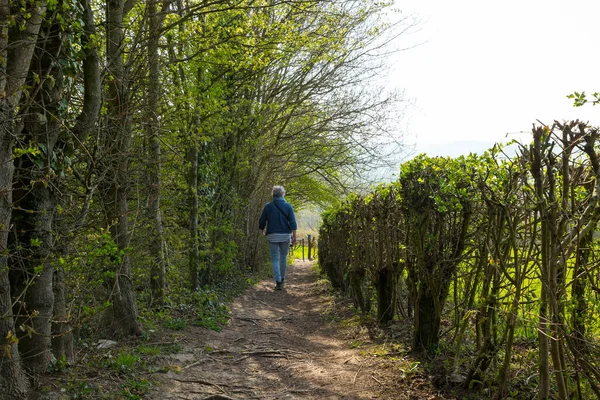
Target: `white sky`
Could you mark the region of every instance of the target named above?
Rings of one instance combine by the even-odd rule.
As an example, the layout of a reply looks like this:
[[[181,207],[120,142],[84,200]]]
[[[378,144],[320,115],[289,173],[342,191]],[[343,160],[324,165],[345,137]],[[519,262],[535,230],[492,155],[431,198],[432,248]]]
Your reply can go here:
[[[600,14],[600,2],[592,0],[507,0],[500,2],[468,0],[396,0],[396,6],[405,14],[412,14],[421,21],[414,32],[400,39],[403,45],[423,44],[415,48],[397,53],[389,83],[405,91],[405,96],[415,102],[408,108],[406,118],[407,141],[416,143],[416,153],[427,152],[431,155],[456,155],[485,149],[495,142],[511,140],[520,131],[530,132],[532,124],[538,119],[549,124],[555,119],[559,121],[578,118],[600,126],[600,106],[575,108],[566,96],[574,91],[600,92],[600,30],[597,25]]]

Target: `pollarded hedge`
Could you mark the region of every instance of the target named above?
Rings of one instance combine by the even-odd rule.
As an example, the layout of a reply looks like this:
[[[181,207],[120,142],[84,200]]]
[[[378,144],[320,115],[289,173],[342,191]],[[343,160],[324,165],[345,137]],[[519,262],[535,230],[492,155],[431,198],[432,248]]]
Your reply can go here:
[[[398,182],[376,187],[369,195],[352,195],[339,206],[324,213],[320,236],[320,265],[334,286],[352,297],[356,306],[366,313],[370,310],[370,299],[377,298],[377,315],[382,322],[391,321],[401,309],[403,317],[413,317],[413,350],[431,353],[452,348],[451,368],[465,385],[491,385],[495,398],[503,398],[511,387],[530,387],[533,379],[540,398],[581,398],[600,397],[599,298],[600,266],[595,235],[600,217],[600,162],[598,156],[598,130],[577,121],[533,128],[533,143],[527,145],[515,143],[517,153],[509,157],[499,145],[482,155],[456,158],[433,158],[421,155],[402,165]],[[524,383],[513,375],[516,341],[536,341],[537,372]]]

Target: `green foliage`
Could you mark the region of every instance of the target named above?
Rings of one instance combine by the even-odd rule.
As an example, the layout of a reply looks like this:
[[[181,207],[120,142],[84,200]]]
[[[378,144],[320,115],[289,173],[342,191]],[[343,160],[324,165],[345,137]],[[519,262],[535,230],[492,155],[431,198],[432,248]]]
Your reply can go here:
[[[568,95],[567,98],[573,100],[575,108],[576,107],[580,107],[584,105],[589,101],[587,96],[584,91],[582,92],[572,92],[574,93]],[[591,100],[593,105],[596,105],[600,103],[600,92],[594,92],[592,95],[593,99]]]
[[[82,381],[84,382],[72,383],[68,385],[67,389],[70,394],[72,399],[86,399],[91,397],[97,393],[97,388],[92,385],[86,381]]]
[[[124,373],[129,373],[134,371],[136,364],[141,360],[138,356],[131,352],[126,350],[122,350],[113,358],[110,354],[108,360],[108,366],[113,370],[117,372]]]
[[[141,345],[137,347],[136,352],[142,355],[148,355],[155,356],[160,355],[161,351],[160,347],[154,346]]]
[[[199,326],[203,326],[214,331],[220,331],[223,325],[227,323],[229,319],[229,309],[219,298],[218,293],[203,291],[196,291],[194,294],[196,298],[196,304],[198,304],[198,310],[197,312],[198,318],[194,323]]]
[[[121,394],[125,399],[134,400],[142,400],[146,394],[150,392],[153,387],[153,385],[151,381],[144,379],[131,379],[123,384],[123,389]]]
[[[40,150],[34,145],[31,144],[27,147],[15,147],[13,150],[13,156],[15,159],[27,155],[37,156],[41,154]]]
[[[401,166],[400,176],[399,180],[402,187],[402,199],[404,210],[416,214],[435,212],[442,214],[462,210],[466,201],[473,192],[473,177],[470,173],[471,165],[477,163],[474,160],[462,157],[458,159],[436,157],[431,159],[425,155],[420,155]]]
[[[103,295],[114,283],[116,266],[120,265],[126,250],[120,250],[108,231],[101,230],[78,238],[77,243],[79,251],[75,253],[59,257],[55,261],[55,268],[64,272],[66,285],[70,288],[70,300],[78,305],[77,313],[73,313],[71,323],[78,328],[77,333],[83,337],[93,335],[97,318],[103,310],[111,306],[111,302],[105,299]]]
[[[397,264],[401,269],[391,279],[405,316],[413,316],[413,345],[437,357],[452,355],[444,367],[456,371],[464,367],[468,387],[490,387],[513,396],[529,396],[531,388],[512,376],[516,370],[538,369],[542,354],[526,349],[551,335],[554,342],[546,351],[555,352],[557,342],[566,353],[577,352],[566,332],[596,342],[598,301],[588,279],[597,280],[597,238],[592,240],[591,232],[596,230],[600,213],[590,211],[597,205],[593,187],[598,179],[597,130],[576,121],[534,129],[534,143],[528,146],[519,144],[520,153],[514,156],[505,155],[503,146],[497,145],[480,156],[471,155],[454,159],[420,155],[402,165],[398,182],[373,188],[368,194],[352,196],[323,213],[319,247],[319,265],[335,287],[351,297],[365,311],[370,295],[375,303],[381,300],[381,283],[391,280],[380,275],[386,266]],[[567,361],[568,369],[586,369],[585,363]],[[450,336],[438,343],[441,326]],[[587,381],[580,378],[578,390],[587,391]],[[551,312],[554,324],[545,325]],[[515,360],[522,360],[523,365],[510,364]],[[585,99],[585,94],[577,94],[579,99]]]
[[[540,294],[535,254],[523,264],[525,251],[505,251],[506,241],[483,240],[483,228],[469,230],[469,258],[461,260],[453,242],[460,218],[473,207],[477,223],[485,222],[492,203],[522,218],[518,204],[530,204],[532,189],[524,177],[518,193],[509,189],[528,162],[521,159],[499,162],[497,148],[479,160],[475,155],[455,160],[420,156],[402,166],[401,181],[375,188],[370,193],[337,200],[338,185],[381,159],[379,149],[385,145],[397,97],[370,83],[377,70],[389,25],[382,21],[392,2],[347,1],[341,2],[289,2],[245,1],[224,7],[222,2],[180,8],[183,3],[158,4],[163,24],[154,31],[149,24],[150,3],[136,2],[123,19],[124,37],[121,57],[107,59],[106,29],[92,33],[84,18],[84,2],[48,0],[42,20],[42,33],[33,47],[45,57],[27,62],[25,95],[16,108],[20,131],[12,132],[15,178],[26,183],[14,190],[13,219],[5,231],[25,213],[31,224],[22,231],[37,230],[39,220],[50,216],[53,224],[40,236],[37,231],[13,249],[4,250],[11,276],[32,253],[27,289],[33,291],[42,283],[33,279],[54,266],[57,291],[64,282],[66,317],[80,346],[99,333],[100,313],[110,306],[120,282],[131,282],[147,340],[153,327],[182,331],[192,323],[219,331],[229,318],[226,302],[258,279],[266,252],[256,245],[256,220],[272,183],[284,184],[297,211],[309,202],[336,205],[324,213],[318,264],[333,286],[350,295],[364,313],[386,294],[385,280],[399,281],[386,305],[406,302],[406,293],[425,281],[458,280],[447,288],[457,296],[452,313],[458,321],[496,296],[497,326],[505,327],[517,291],[511,286],[520,266],[525,265],[517,325],[517,335],[533,337]],[[123,351],[106,362],[111,371],[129,372],[141,366],[143,356],[157,356],[160,351],[178,351],[176,340],[169,348],[139,347],[134,353]],[[98,65],[113,67],[123,60],[131,80],[120,82],[110,71],[98,89],[89,80],[90,50],[98,50]],[[153,74],[149,67],[148,33],[159,39],[158,104],[146,104]],[[10,29],[25,29],[35,13],[36,2],[15,2],[6,21]],[[20,206],[16,198],[38,186],[48,188],[52,203],[39,210]],[[487,272],[501,267],[498,293],[482,295],[480,263]],[[104,99],[98,121],[93,120],[89,135],[82,131],[89,99]],[[193,243],[198,245],[200,290],[191,290],[189,259]],[[147,389],[146,381],[130,381],[122,389],[121,397],[140,398]],[[164,297],[159,305],[151,286],[157,270],[165,272]],[[120,84],[126,105],[111,115],[112,90]],[[573,187],[574,202],[584,204],[592,195],[585,186]],[[598,94],[575,93],[570,96],[578,105],[599,101]],[[74,397],[98,394],[96,389],[82,384],[71,388]],[[427,260],[433,265],[426,273],[408,275],[407,269]],[[127,244],[120,243],[115,224],[128,222]],[[599,311],[592,288],[584,287],[589,310]],[[537,232],[518,229],[511,240],[519,243]],[[106,18],[99,4],[91,4],[99,27]],[[64,359],[51,362],[52,372],[65,371]],[[577,307],[565,292],[565,301],[559,304],[568,311]],[[564,278],[575,281],[571,256]],[[128,211],[115,213],[115,203],[128,202]],[[582,320],[592,329],[597,329],[597,316]],[[155,154],[150,151],[155,133],[161,148]],[[197,149],[197,168],[192,172],[190,154]],[[25,48],[9,36],[6,48]],[[189,224],[194,217],[199,220],[198,232],[191,232]],[[155,197],[161,206],[154,215],[149,207]],[[145,111],[151,108],[157,122],[155,127]],[[110,128],[116,119],[123,123],[118,132]],[[554,139],[547,129],[544,138],[546,146]],[[118,179],[112,174],[115,164],[122,173]],[[457,267],[435,269],[445,262]],[[159,184],[150,179],[155,167]],[[120,276],[130,261],[132,271]],[[581,209],[563,213],[576,217]],[[15,334],[5,332],[8,345]],[[191,182],[191,172],[197,173],[197,182]],[[585,164],[578,159],[573,171]],[[125,141],[112,140],[123,133]],[[11,293],[16,301],[22,293]]]
[[[182,330],[186,328],[187,326],[187,322],[185,319],[181,318],[168,318],[164,323],[164,327],[174,330]]]
[[[63,354],[60,359],[55,358],[57,357],[52,356],[50,364],[48,370],[48,372],[53,373],[57,373],[64,372],[69,366],[69,364],[67,360],[65,355]]]

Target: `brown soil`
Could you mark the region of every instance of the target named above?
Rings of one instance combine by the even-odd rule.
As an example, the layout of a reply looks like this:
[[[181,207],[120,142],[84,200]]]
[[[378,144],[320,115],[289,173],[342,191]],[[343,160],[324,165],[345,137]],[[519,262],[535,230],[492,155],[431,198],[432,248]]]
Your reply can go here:
[[[159,382],[153,392],[143,398],[153,400],[180,399],[429,399],[455,399],[441,394],[438,388],[433,387],[432,377],[426,375],[421,367],[393,337],[409,336],[410,327],[397,325],[384,332],[377,327],[366,327],[328,292],[326,284],[317,280],[309,262],[297,261],[288,271],[285,290],[276,292],[272,281],[264,281],[249,289],[245,295],[235,300],[231,307],[231,321],[219,333],[199,327],[188,327],[181,341],[184,345],[183,351],[172,356],[170,372],[155,374],[152,379]]]

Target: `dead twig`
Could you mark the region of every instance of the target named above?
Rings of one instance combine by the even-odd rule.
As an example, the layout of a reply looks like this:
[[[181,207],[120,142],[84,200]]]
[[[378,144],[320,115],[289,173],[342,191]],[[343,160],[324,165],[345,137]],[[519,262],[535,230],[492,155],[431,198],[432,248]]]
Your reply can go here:
[[[202,363],[206,361],[207,361],[207,359],[204,359],[197,361],[182,368],[183,369],[187,369],[193,367]],[[218,361],[211,357],[206,357],[208,358],[213,360],[214,361]]]
[[[212,354],[229,353],[233,353],[233,351],[229,350],[214,350],[210,352],[211,356]]]
[[[370,375],[372,376],[370,377],[382,386],[386,386],[383,383],[376,378],[375,377],[374,375]]]
[[[361,364],[358,370],[354,376],[353,381],[353,385],[355,385],[356,381],[358,375],[362,369],[364,364]]]
[[[246,351],[241,354],[243,354],[248,356],[255,355],[259,355],[267,357],[283,357],[287,358],[287,355],[282,352],[283,351],[277,350],[259,350],[255,351]]]
[[[224,393],[227,394],[227,391],[226,391],[219,385],[212,382],[207,381],[199,379],[187,380],[173,378],[173,380],[184,383],[194,383],[201,384],[209,386],[212,386]]]
[[[257,302],[262,304],[267,307],[271,307],[271,305],[254,297],[253,300],[255,300]]]
[[[288,354],[282,350],[262,349],[257,349],[241,352],[242,356],[234,361],[237,363],[251,356],[258,356],[274,358],[289,358]]]
[[[305,351],[301,351],[289,349],[283,349],[279,351],[282,351],[287,353],[296,354],[309,354]]]
[[[294,318],[288,315],[285,315],[274,319],[269,319],[272,321],[290,321]]]
[[[280,353],[280,350],[268,349],[255,348],[255,349],[243,351],[241,354],[248,355],[259,355],[269,353]]]
[[[280,336],[282,335],[282,332],[279,330],[256,330],[258,331],[254,331],[254,333],[259,334],[272,334]]]
[[[261,319],[255,319],[244,317],[237,317],[238,320],[247,321],[251,322],[255,325],[258,326],[258,323],[255,321],[259,321]]]

